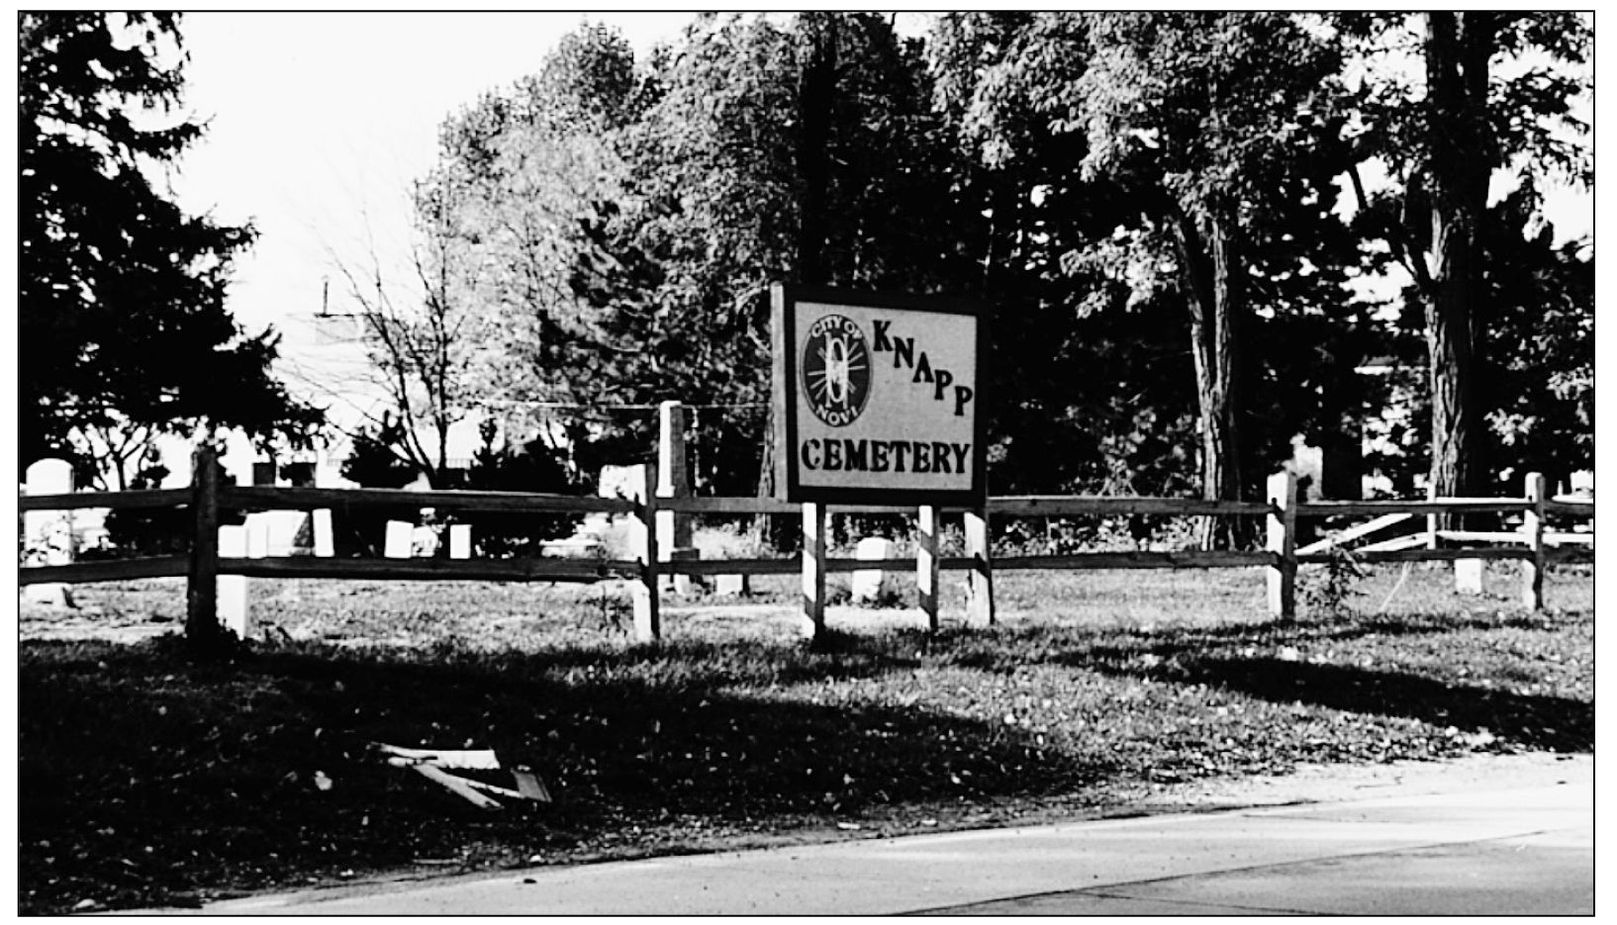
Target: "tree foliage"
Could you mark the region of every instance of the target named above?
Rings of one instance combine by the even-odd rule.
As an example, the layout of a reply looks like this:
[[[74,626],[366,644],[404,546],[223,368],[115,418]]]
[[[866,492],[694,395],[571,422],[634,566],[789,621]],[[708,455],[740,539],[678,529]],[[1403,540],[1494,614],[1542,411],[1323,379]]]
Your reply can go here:
[[[1293,17],[1264,14],[975,14],[946,16],[935,33],[941,104],[958,117],[963,139],[980,157],[996,186],[995,227],[1007,220],[1036,241],[1052,241],[1072,311],[1053,331],[1092,325],[1105,313],[1183,310],[1190,350],[1168,350],[1161,337],[1179,327],[1157,323],[1133,349],[1154,351],[1185,372],[1195,388],[1199,453],[1181,447],[1180,460],[1198,460],[1204,497],[1245,496],[1298,429],[1315,425],[1306,413],[1274,417],[1273,410],[1300,408],[1305,391],[1340,393],[1353,365],[1348,354],[1300,382],[1283,352],[1265,349],[1277,326],[1297,330],[1296,317],[1345,346],[1337,331],[1354,322],[1356,312],[1343,309],[1342,268],[1357,256],[1334,215],[1333,167],[1343,163],[1337,56]],[[1004,249],[1014,266],[1030,247],[1019,236]],[[1117,390],[1100,378],[1094,386],[1115,395]]]
[[[1482,492],[1497,461],[1490,459],[1484,421],[1501,409],[1488,407],[1483,380],[1491,364],[1479,335],[1490,315],[1489,242],[1496,234],[1488,208],[1490,184],[1497,169],[1509,167],[1531,178],[1557,176],[1589,184],[1593,167],[1585,143],[1588,127],[1579,117],[1574,103],[1587,86],[1592,27],[1585,15],[1571,12],[1518,13],[1471,11],[1381,16],[1354,13],[1336,18],[1343,35],[1364,45],[1366,56],[1385,55],[1389,45],[1413,40],[1421,65],[1414,80],[1397,79],[1398,68],[1369,69],[1362,96],[1362,132],[1355,141],[1362,157],[1381,159],[1399,182],[1382,195],[1395,200],[1378,229],[1404,262],[1424,311],[1431,435],[1428,488],[1442,496]]]
[[[951,214],[942,126],[929,107],[930,88],[917,44],[900,41],[882,17],[806,13],[786,21],[729,15],[700,17],[677,48],[658,52],[638,68],[622,36],[592,25],[564,39],[533,78],[482,100],[445,124],[440,164],[428,185],[466,188],[460,237],[490,273],[480,309],[498,316],[507,345],[484,391],[507,401],[649,408],[667,397],[711,407],[697,480],[725,491],[746,490],[758,476],[768,382],[767,282],[802,278],[807,260],[819,282],[933,291],[949,269]],[[634,459],[650,451],[650,412],[638,416],[546,414],[564,433],[581,469]]]
[[[1584,242],[1574,241],[1555,246],[1552,226],[1536,221],[1533,189],[1529,185],[1496,205],[1487,243],[1488,311],[1481,328],[1484,362],[1480,400],[1485,412],[1492,475],[1498,494],[1518,492],[1523,473],[1538,471],[1550,477],[1553,486],[1567,483],[1573,471],[1594,469],[1594,265]]]
[[[46,454],[95,456],[122,481],[153,435],[205,426],[241,427],[262,440],[279,433],[301,439],[320,415],[292,401],[270,371],[279,340],[271,329],[250,335],[233,320],[224,305],[231,261],[253,241],[254,231],[186,214],[150,180],[200,137],[202,125],[173,117],[183,86],[183,57],[176,14],[22,13],[19,20],[19,203],[19,313],[21,402],[20,457],[24,464]]]
[[[542,440],[532,440],[517,446],[496,445],[497,426],[489,420],[480,429],[482,444],[474,458],[465,487],[476,490],[511,491],[563,494],[574,492],[578,486],[560,455]],[[582,521],[582,514],[514,514],[462,513],[454,516],[454,522],[470,524],[477,555],[499,557],[541,554],[542,542],[571,536]]]

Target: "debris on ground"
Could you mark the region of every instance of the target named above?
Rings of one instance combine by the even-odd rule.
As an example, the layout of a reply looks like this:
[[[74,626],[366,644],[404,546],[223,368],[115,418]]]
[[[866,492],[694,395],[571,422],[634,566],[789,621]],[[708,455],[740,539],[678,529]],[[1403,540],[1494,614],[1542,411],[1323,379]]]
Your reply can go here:
[[[438,750],[406,748],[373,742],[373,746],[385,754],[390,765],[412,769],[481,808],[498,810],[502,805],[490,795],[546,803],[553,802],[548,789],[530,765],[523,763],[502,764],[494,749],[474,750]],[[444,769],[496,771],[502,769],[511,773],[517,788],[513,790],[473,778],[449,773]]]

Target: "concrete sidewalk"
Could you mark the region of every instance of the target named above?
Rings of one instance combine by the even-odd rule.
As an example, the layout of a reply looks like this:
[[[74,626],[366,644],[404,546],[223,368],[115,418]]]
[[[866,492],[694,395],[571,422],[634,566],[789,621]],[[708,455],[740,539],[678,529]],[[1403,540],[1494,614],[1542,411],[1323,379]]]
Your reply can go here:
[[[1535,755],[1398,769],[1355,769],[1345,777],[1317,776],[1313,786],[1335,792],[1322,802],[1273,802],[1309,780],[1274,779],[1279,790],[1257,788],[1248,807],[1014,829],[963,832],[513,872],[473,879],[311,891],[221,902],[197,911],[203,914],[622,914],[626,915],[939,913],[944,914],[1592,914],[1594,910],[1594,759]]]

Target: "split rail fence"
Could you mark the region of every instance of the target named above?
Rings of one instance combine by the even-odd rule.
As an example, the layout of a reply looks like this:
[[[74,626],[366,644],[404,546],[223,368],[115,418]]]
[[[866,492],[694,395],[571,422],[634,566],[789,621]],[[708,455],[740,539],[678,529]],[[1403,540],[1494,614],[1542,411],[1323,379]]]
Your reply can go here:
[[[659,497],[655,464],[648,464],[632,499],[497,492],[265,487],[224,485],[212,450],[203,446],[195,454],[190,488],[22,496],[20,513],[87,508],[123,510],[188,507],[194,516],[190,554],[19,568],[19,584],[75,583],[186,576],[188,627],[217,622],[219,577],[580,582],[622,579],[631,584],[636,637],[647,641],[661,638],[659,579],[664,575],[802,575],[802,629],[810,637],[825,630],[826,575],[863,570],[916,570],[919,609],[932,630],[939,626],[939,571],[967,571],[966,622],[982,626],[994,624],[993,572],[1014,569],[1059,570],[1260,567],[1265,569],[1269,612],[1284,619],[1294,615],[1297,566],[1332,559],[1331,541],[1297,549],[1297,522],[1305,518],[1375,517],[1370,523],[1335,535],[1338,542],[1398,519],[1426,515],[1428,527],[1409,538],[1359,549],[1353,557],[1363,563],[1480,560],[1523,561],[1522,604],[1541,610],[1546,565],[1593,559],[1593,533],[1557,533],[1549,528],[1550,517],[1593,518],[1593,500],[1548,497],[1543,475],[1528,475],[1523,498],[1297,502],[1297,479],[1287,472],[1271,477],[1265,502],[1095,496],[1012,496],[991,498],[980,509],[835,504],[835,512],[899,513],[917,516],[917,555],[878,559],[828,557],[826,537],[828,506],[739,497]],[[519,559],[357,558],[220,556],[220,510],[350,510],[400,505],[442,511],[518,514],[603,513],[630,517],[637,555],[632,559],[612,560],[550,557]],[[1138,515],[1262,517],[1267,527],[1265,549],[1251,551],[1142,551],[990,557],[991,518]],[[674,557],[659,549],[658,512],[680,515],[800,515],[804,547],[795,557],[706,560]],[[1440,514],[1485,512],[1522,515],[1519,532],[1444,532],[1435,526]],[[943,514],[962,516],[966,556],[939,555],[939,526]],[[1499,545],[1442,548],[1442,541]]]

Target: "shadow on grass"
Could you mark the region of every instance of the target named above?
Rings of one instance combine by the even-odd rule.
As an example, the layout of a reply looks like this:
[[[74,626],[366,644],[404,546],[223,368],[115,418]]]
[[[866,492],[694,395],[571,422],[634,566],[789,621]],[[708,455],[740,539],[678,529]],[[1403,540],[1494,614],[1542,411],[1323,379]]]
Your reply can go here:
[[[1303,702],[1354,713],[1396,716],[1475,733],[1486,731],[1501,740],[1526,748],[1562,752],[1588,752],[1594,745],[1594,704],[1559,697],[1521,694],[1464,684],[1450,684],[1411,675],[1336,665],[1291,662],[1268,658],[1234,659],[1214,658],[1190,661],[1175,680],[1219,686],[1278,703]]]
[[[1574,615],[1538,615],[1519,613],[1488,616],[1422,615],[1332,620],[1315,623],[1279,623],[1135,634],[1130,644],[1095,645],[1063,654],[1061,663],[1109,674],[1180,684],[1199,684],[1245,694],[1276,704],[1300,703],[1359,714],[1403,718],[1472,733],[1486,732],[1502,742],[1524,748],[1562,752],[1589,752],[1594,748],[1594,703],[1565,697],[1527,693],[1353,665],[1278,658],[1270,653],[1276,645],[1340,643],[1371,636],[1405,637],[1553,628],[1560,619],[1582,619]],[[1506,679],[1521,669],[1502,664],[1496,669]],[[1484,665],[1471,673],[1486,676],[1493,666]],[[1266,652],[1240,652],[1262,644]]]
[[[805,685],[892,671],[906,664],[875,644],[833,639],[825,651],[806,653],[763,646],[686,644],[662,648],[483,654],[291,646],[246,656],[231,664],[195,664],[168,641],[135,645],[24,643],[20,679],[19,836],[24,909],[60,912],[87,895],[114,907],[165,902],[200,888],[254,889],[409,866],[424,860],[498,866],[587,850],[630,855],[681,849],[702,827],[766,833],[787,822],[821,827],[896,803],[976,801],[1074,792],[1116,773],[1114,767],[1038,748],[1015,730],[926,709],[820,700]],[[407,770],[388,767],[368,743],[440,748],[495,748],[531,761],[558,799],[552,805],[483,812]]]

